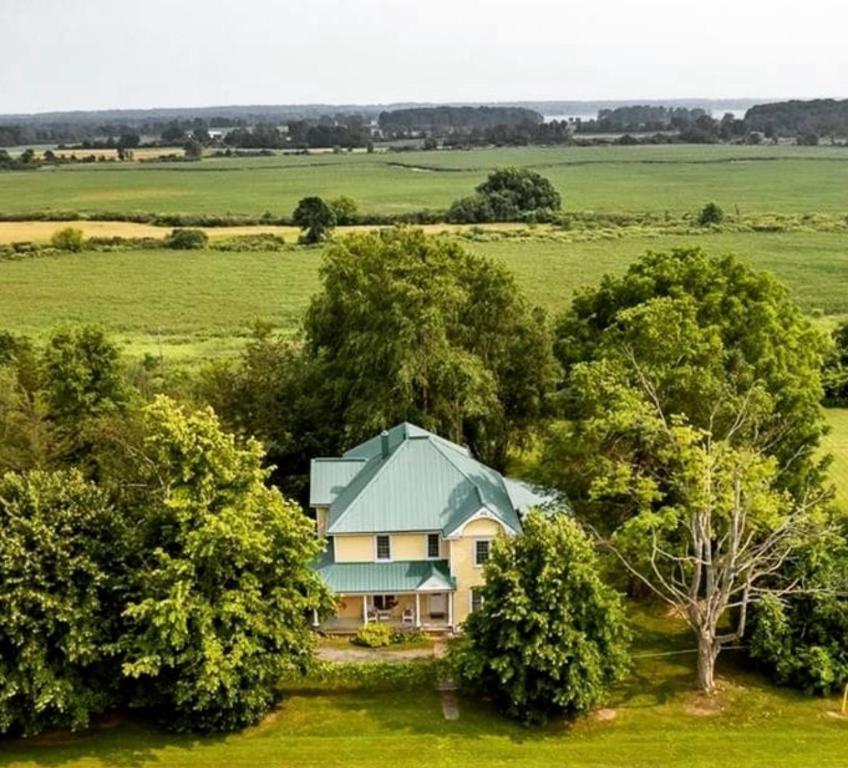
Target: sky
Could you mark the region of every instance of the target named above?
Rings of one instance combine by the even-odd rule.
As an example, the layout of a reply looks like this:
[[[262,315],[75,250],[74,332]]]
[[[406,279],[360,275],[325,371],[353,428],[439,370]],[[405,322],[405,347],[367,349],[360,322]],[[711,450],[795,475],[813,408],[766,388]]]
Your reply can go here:
[[[0,114],[61,110],[199,106],[237,104],[382,103],[405,101],[597,100],[606,99],[848,97],[847,0],[701,0],[261,0],[1,0]]]

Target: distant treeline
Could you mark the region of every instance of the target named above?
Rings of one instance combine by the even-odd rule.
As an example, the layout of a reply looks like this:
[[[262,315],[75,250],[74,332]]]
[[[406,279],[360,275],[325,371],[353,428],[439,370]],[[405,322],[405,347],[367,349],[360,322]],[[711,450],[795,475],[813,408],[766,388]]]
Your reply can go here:
[[[444,131],[454,129],[490,129],[542,124],[544,120],[542,115],[530,109],[515,107],[485,107],[442,106],[436,107],[403,109],[381,112],[378,122],[381,131],[392,134],[406,132],[435,131]]]
[[[760,131],[769,136],[848,136],[848,100],[817,99],[809,101],[796,100],[755,106],[748,110],[745,116],[745,122],[753,130]]]
[[[700,108],[672,107],[649,105],[634,105],[600,110],[596,120],[577,121],[577,131],[582,133],[597,132],[647,132],[686,128],[703,116],[709,116],[707,112]]]

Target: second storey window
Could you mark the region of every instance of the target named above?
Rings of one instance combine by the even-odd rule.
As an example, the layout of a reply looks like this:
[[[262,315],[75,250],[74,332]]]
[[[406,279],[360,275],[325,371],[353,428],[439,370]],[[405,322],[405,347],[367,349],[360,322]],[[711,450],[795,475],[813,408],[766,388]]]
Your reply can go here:
[[[391,560],[391,552],[390,535],[376,535],[376,560]]]
[[[491,541],[488,539],[481,539],[475,541],[475,548],[474,561],[476,566],[483,566],[488,561],[490,554],[490,547]]]
[[[431,533],[427,535],[427,557],[431,559],[439,558],[440,554],[440,550],[439,533]]]

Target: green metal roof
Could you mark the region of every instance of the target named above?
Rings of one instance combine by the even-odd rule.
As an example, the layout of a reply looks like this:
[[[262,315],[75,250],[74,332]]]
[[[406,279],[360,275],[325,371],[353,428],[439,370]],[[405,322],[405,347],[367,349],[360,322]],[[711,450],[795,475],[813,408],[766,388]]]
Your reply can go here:
[[[316,490],[310,495],[320,499],[331,498],[327,534],[414,531],[441,531],[448,536],[470,518],[481,512],[497,519],[516,532],[520,530],[519,512],[548,500],[528,487],[509,480],[496,471],[472,459],[467,449],[413,425],[404,423],[348,451],[341,460],[346,462],[342,470],[333,460],[316,459],[312,462],[311,484]],[[342,490],[338,487],[354,466],[360,469]]]
[[[419,591],[452,591],[456,589],[455,581],[450,575],[447,560],[402,561],[383,563],[368,562],[338,563],[334,562],[332,542],[330,542],[328,549],[315,565],[315,569],[335,594],[358,594],[365,593],[388,594],[407,593]]]
[[[315,461],[320,464],[320,471],[313,471],[313,477],[310,486],[310,506],[328,506],[350,483],[360,472],[367,460],[360,458],[342,458],[340,459],[316,459]]]

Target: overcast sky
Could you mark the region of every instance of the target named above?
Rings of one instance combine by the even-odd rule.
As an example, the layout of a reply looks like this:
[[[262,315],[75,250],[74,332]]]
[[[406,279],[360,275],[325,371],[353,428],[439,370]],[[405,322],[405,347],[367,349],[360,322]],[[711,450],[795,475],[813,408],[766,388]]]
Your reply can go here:
[[[99,108],[299,103],[378,103],[394,101],[471,101],[569,99],[651,99],[681,97],[848,97],[848,0],[700,0],[258,0],[0,0],[0,113]]]

